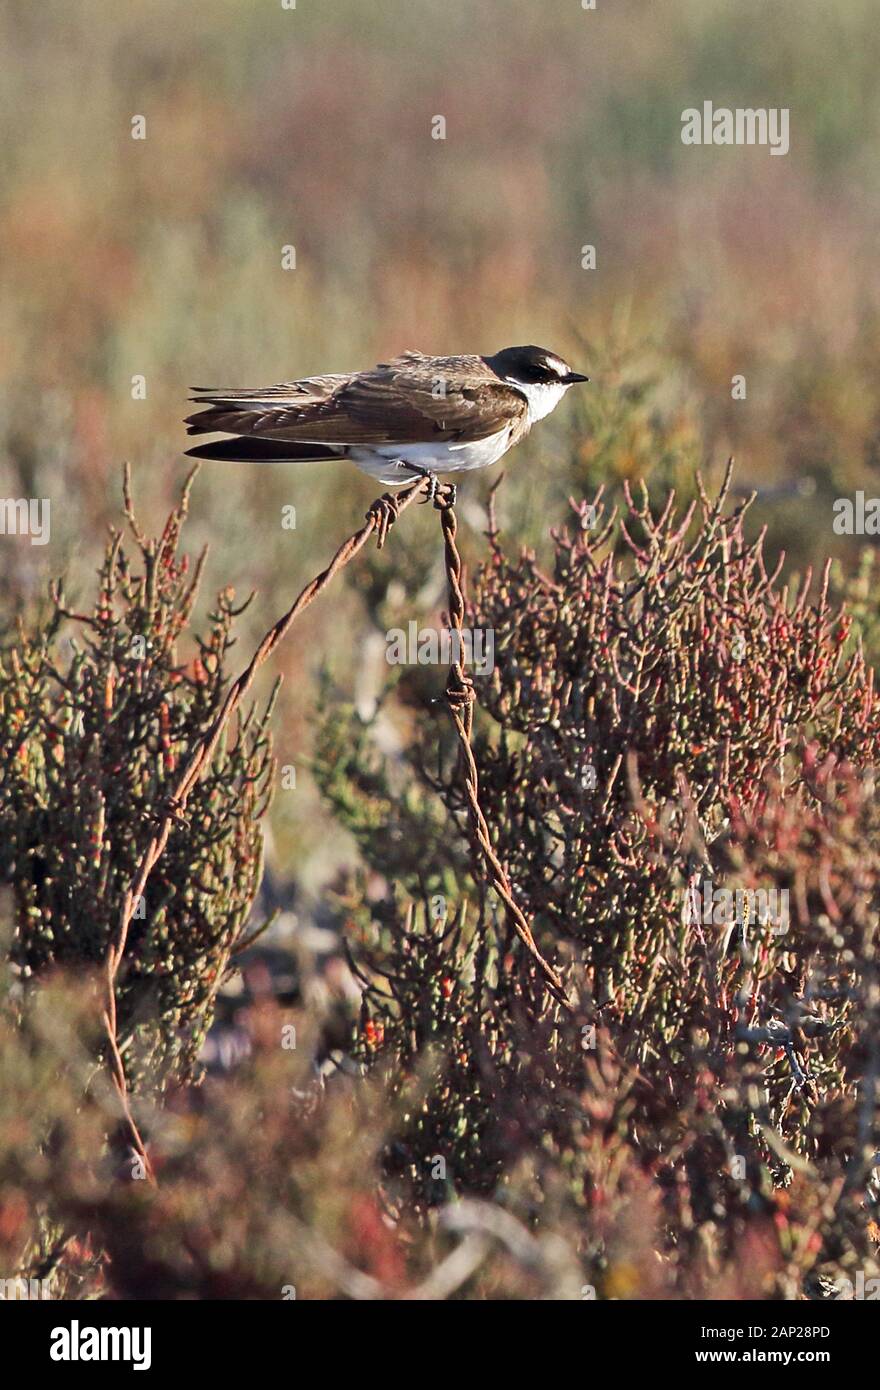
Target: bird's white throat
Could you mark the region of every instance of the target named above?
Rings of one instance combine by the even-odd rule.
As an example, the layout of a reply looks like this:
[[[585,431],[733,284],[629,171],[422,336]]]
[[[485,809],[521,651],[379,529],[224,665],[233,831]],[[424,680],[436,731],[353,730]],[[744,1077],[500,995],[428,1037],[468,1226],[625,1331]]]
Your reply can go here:
[[[526,397],[528,404],[530,423],[534,423],[544,418],[554,409],[569,388],[567,383],[524,383],[508,376],[507,381]]]

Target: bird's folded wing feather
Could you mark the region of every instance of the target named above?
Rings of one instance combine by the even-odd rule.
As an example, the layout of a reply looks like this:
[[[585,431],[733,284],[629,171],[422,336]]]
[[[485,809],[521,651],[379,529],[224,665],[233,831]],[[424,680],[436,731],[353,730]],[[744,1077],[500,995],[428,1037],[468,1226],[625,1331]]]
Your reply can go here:
[[[449,359],[427,358],[412,351],[358,375],[329,375],[252,390],[204,390],[193,399],[209,407],[188,418],[189,434],[220,431],[301,442],[364,445],[486,438],[523,417],[528,407],[523,395],[504,382],[487,375],[485,364],[479,357]],[[448,363],[449,377],[443,376]]]

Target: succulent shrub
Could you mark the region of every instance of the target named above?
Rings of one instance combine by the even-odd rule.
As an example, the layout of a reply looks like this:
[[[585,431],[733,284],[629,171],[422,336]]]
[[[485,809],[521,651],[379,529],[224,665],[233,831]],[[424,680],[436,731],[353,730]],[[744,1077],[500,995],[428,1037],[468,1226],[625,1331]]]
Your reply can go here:
[[[531,552],[511,553],[494,523],[471,587],[469,625],[494,631],[495,668],[479,677],[473,744],[491,843],[541,949],[563,976],[569,1008],[554,998],[498,901],[468,823],[459,744],[438,698],[446,674],[425,666],[391,680],[373,718],[362,718],[324,681],[313,772],[338,822],[354,835],[362,864],[327,898],[337,911],[350,973],[337,953],[320,975],[299,955],[300,989],[283,1005],[271,999],[258,961],[235,1015],[248,1055],[227,1073],[202,1075],[196,1060],[220,982],[237,954],[260,871],[260,824],[271,770],[266,721],[251,713],[219,749],[148,881],[144,915],[134,917],[116,989],[126,1071],[148,1125],[155,1186],[137,1181],[109,1138],[120,1119],[100,1024],[106,960],[128,885],[181,767],[219,710],[235,611],[230,593],[219,597],[206,638],[184,655],[197,578],[176,555],[186,496],[157,542],[143,538],[129,509],[137,566],[113,534],[91,611],[71,612],[58,590],[47,618],[6,646],[0,669],[0,855],[11,944],[0,977],[0,1252],[8,1269],[50,1280],[54,1295],[175,1298],[282,1297],[827,1298],[880,1273],[877,1168],[880,864],[875,787],[879,712],[865,646],[875,630],[876,602],[853,580],[854,615],[831,600],[828,575],[787,584],[746,529],[747,511],[700,494],[694,511],[652,510],[644,496],[602,524],[601,497],[575,509],[545,566]]]
[[[142,534],[128,500],[129,550],[122,530],[110,536],[89,611],[69,610],[61,584],[53,588],[49,615],[31,632],[23,626],[0,656],[0,881],[9,886],[14,907],[13,960],[30,976],[54,966],[100,966],[119,928],[123,900],[181,764],[213,721],[223,697],[236,608],[231,590],[219,594],[204,637],[189,631],[204,557],[194,567],[177,549],[187,508],[188,483],[159,539]],[[271,770],[267,710],[259,719],[253,710],[227,738],[188,802],[185,822],[177,825],[136,909],[117,986],[119,1029],[131,1082],[154,1088],[159,1076],[192,1076],[220,982],[241,935],[262,875],[262,830]]]
[[[359,752],[319,763],[318,774],[387,891],[369,902],[358,884],[347,897],[350,951],[364,987],[357,1048],[365,1066],[389,1065],[402,1081],[432,1058],[431,1081],[385,1156],[389,1171],[410,1183],[429,1206],[456,1192],[518,1191],[522,1212],[536,1214],[561,1181],[600,1286],[608,1288],[610,1248],[590,1213],[618,1185],[648,1201],[671,1285],[683,1294],[725,1266],[733,1276],[742,1244],[762,1232],[761,1274],[777,1292],[801,1292],[828,1259],[870,1264],[875,1254],[869,1163],[877,1148],[876,1104],[863,1072],[876,1029],[875,943],[880,897],[875,876],[875,804],[865,785],[876,761],[880,717],[870,670],[847,613],[828,602],[828,574],[788,586],[764,559],[762,537],[746,538],[744,505],[730,511],[701,493],[696,507],[676,516],[672,497],[659,513],[629,495],[626,516],[602,523],[601,500],[576,508],[572,524],[555,534],[553,564],[543,568],[530,551],[510,556],[495,528],[472,589],[469,624],[494,631],[496,662],[491,675],[475,678],[480,705],[475,739],[482,803],[495,848],[543,951],[566,973],[576,1012],[570,1017],[549,999],[486,884],[477,855],[462,863],[465,803],[455,749],[435,720],[407,749],[409,814],[419,804],[439,853],[414,864],[411,846],[425,843],[426,830],[382,838],[375,827],[400,824],[399,769],[376,754],[363,721],[334,707],[325,720],[334,748]],[[801,1234],[790,1239],[793,1194],[803,1206]],[[764,909],[785,901],[785,917]]]

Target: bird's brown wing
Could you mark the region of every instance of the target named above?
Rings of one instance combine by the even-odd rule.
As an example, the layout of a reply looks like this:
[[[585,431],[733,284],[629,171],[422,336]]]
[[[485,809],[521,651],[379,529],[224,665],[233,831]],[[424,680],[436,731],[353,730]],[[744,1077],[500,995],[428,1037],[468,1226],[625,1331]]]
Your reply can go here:
[[[287,423],[301,417],[317,416],[328,407],[334,396],[351,378],[349,374],[332,374],[256,388],[218,388],[194,387],[192,400],[204,408],[185,419],[190,435],[223,431],[230,433],[272,436],[276,429],[284,429]]]
[[[480,357],[428,358],[419,353],[408,352],[368,372],[357,375],[340,391],[338,399],[351,420],[358,423],[364,442],[475,441],[494,434],[527,415],[527,402],[522,394],[495,376]]]
[[[219,431],[301,442],[346,445],[371,445],[451,440],[479,440],[527,417],[527,403],[523,395],[493,375],[481,358],[428,358],[410,351],[368,372],[353,375],[315,378],[256,391],[212,392],[197,398],[211,407],[189,418],[189,433]]]

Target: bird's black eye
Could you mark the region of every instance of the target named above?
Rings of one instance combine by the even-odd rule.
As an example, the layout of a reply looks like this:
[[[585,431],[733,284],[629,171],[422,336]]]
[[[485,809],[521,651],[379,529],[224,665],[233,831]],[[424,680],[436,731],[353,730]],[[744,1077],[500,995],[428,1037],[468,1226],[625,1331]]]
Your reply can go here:
[[[531,363],[524,374],[524,379],[531,384],[545,384],[558,383],[559,379],[558,373],[549,367],[539,363]]]

